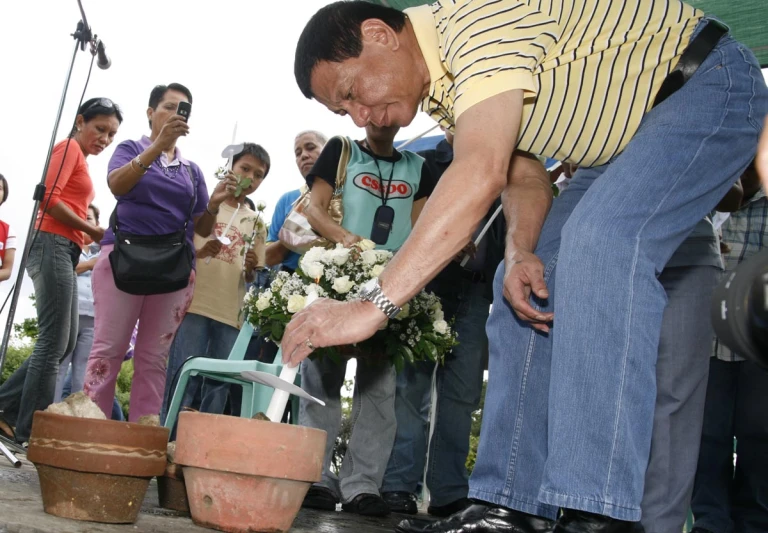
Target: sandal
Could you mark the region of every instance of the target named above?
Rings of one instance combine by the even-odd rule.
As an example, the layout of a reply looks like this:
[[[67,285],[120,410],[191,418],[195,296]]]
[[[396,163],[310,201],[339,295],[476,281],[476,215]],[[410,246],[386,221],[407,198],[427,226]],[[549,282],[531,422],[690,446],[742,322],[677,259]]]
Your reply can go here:
[[[16,441],[16,436],[13,428],[7,420],[0,413],[0,436],[7,440],[9,440],[15,443]]]

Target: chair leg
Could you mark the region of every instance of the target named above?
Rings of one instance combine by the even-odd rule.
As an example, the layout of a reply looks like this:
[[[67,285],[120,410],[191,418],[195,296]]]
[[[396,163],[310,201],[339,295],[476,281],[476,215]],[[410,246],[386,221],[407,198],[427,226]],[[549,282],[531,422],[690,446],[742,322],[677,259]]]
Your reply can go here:
[[[182,368],[178,380],[176,387],[172,396],[172,399],[169,405],[164,426],[171,429],[174,427],[185,391],[191,373],[197,374],[197,372],[192,371]]]
[[[254,398],[253,390],[254,388],[252,383],[245,384],[245,382],[242,386],[242,393],[241,410],[240,417],[251,419],[255,413],[254,412],[253,400]]]

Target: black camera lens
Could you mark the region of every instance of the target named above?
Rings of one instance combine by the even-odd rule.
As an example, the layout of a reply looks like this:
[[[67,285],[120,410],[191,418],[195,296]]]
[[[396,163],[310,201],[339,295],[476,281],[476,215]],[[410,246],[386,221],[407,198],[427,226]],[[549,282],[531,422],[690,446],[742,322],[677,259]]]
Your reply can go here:
[[[711,316],[715,333],[723,344],[736,353],[768,369],[768,249],[764,249],[740,264],[733,272],[728,273],[714,291],[712,303]]]

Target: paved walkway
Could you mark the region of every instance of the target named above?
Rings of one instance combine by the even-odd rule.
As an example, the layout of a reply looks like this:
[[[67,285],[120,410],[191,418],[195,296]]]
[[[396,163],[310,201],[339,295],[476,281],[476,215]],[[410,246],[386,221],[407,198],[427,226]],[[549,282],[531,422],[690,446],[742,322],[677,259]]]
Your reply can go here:
[[[152,480],[137,523],[132,525],[109,525],[64,519],[46,514],[43,510],[37,475],[33,465],[25,460],[21,469],[15,469],[0,455],[0,533],[166,533],[209,532],[213,530],[195,526],[188,517],[158,507],[156,482]],[[332,513],[302,510],[291,528],[291,533],[392,533],[396,524],[404,517],[395,515],[382,519],[371,519],[340,512]]]

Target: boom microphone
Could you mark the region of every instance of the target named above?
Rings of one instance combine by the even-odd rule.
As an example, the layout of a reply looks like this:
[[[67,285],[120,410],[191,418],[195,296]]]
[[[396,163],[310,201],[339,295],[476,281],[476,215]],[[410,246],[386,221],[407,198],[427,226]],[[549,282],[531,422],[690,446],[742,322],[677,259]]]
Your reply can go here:
[[[98,38],[96,45],[96,52],[98,57],[97,61],[97,65],[100,69],[104,70],[108,69],[111,65],[111,60],[107,55],[105,50],[105,46],[102,40]]]

